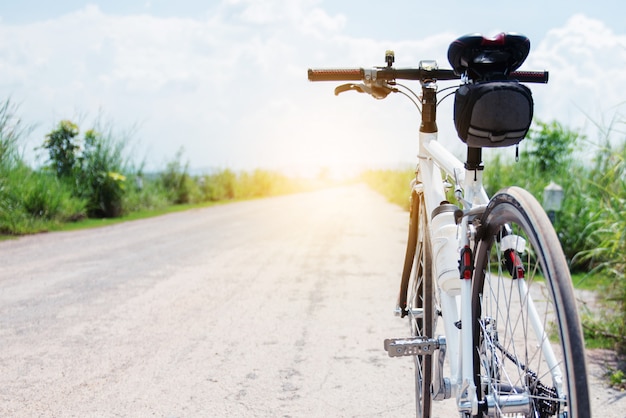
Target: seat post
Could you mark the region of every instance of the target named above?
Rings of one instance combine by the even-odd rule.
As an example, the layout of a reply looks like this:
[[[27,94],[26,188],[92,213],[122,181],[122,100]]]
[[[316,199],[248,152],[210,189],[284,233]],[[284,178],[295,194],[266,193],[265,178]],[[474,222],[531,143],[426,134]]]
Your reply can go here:
[[[466,170],[472,171],[483,170],[484,168],[482,161],[482,148],[478,148],[468,147],[467,152],[467,160],[465,164]]]

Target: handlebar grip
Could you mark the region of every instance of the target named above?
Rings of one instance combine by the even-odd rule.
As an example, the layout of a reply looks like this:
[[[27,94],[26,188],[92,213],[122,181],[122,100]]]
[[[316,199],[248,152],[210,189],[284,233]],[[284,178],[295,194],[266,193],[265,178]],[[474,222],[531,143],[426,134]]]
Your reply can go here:
[[[549,71],[517,71],[512,73],[511,73],[510,77],[516,79],[521,82],[540,83],[548,83],[549,75]]]
[[[352,69],[308,69],[308,79],[311,81],[359,81],[363,79],[364,75],[364,70],[359,68],[354,68]]]

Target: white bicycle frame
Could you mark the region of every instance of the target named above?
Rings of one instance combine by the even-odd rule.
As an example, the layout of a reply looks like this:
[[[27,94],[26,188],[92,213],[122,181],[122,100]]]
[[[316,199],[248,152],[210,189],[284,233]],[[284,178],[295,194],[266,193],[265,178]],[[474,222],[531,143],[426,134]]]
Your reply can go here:
[[[381,99],[394,91],[407,96],[420,110],[423,119],[419,134],[418,169],[411,194],[423,195],[426,222],[432,247],[431,270],[441,310],[433,315],[441,315],[445,336],[423,335],[385,340],[385,349],[390,356],[433,355],[432,396],[435,401],[456,396],[459,413],[477,415],[479,410],[476,375],[481,371],[474,369],[474,341],[473,328],[480,324],[472,324],[473,270],[471,253],[475,248],[476,229],[473,220],[482,216],[487,209],[490,200],[483,186],[480,149],[468,148],[468,163],[463,163],[439,143],[436,122],[437,95],[436,80],[461,80],[468,83],[467,73],[460,76],[452,70],[439,70],[436,61],[421,61],[418,69],[393,69],[394,55],[392,50],[385,53],[386,67],[308,70],[308,76],[311,81],[351,81],[335,88],[335,94],[353,90]],[[557,360],[524,278],[512,277],[519,293],[522,306],[527,313],[525,319],[535,334],[542,356],[546,361],[557,395],[565,403],[561,366]],[[532,414],[533,402],[530,393],[504,392],[488,389],[481,399],[480,410],[489,414]],[[396,314],[404,318],[409,307],[412,320],[425,317],[423,307],[406,306],[407,298],[412,297],[407,291],[416,248],[417,232],[414,228],[425,218],[420,218],[411,227]],[[512,234],[501,236],[497,245],[502,252],[514,250],[521,255],[527,251],[525,238]],[[523,82],[547,82],[547,72],[522,72],[513,74]],[[447,178],[454,179],[455,196],[462,206],[462,210],[446,201]],[[420,80],[423,95],[418,95],[395,80]],[[442,377],[446,356],[450,366],[449,378]],[[417,387],[417,392],[430,389]]]
[[[456,396],[459,412],[478,414],[478,400],[474,381],[473,358],[473,343],[472,326],[462,326],[460,330],[456,325],[461,319],[468,323],[472,317],[472,280],[460,280],[459,266],[460,250],[466,246],[474,247],[470,242],[471,231],[467,216],[463,217],[461,223],[457,225],[453,215],[448,211],[448,216],[440,221],[441,213],[429,221],[431,231],[433,252],[433,276],[439,293],[447,354],[450,367],[450,396]],[[446,178],[454,178],[456,197],[462,199],[465,211],[475,212],[488,204],[489,198],[482,184],[482,170],[468,170],[462,162],[438,142],[437,132],[431,133],[420,132],[419,141],[417,182],[413,187],[423,191],[426,211],[429,217],[441,203],[446,201]],[[530,322],[534,331],[542,343],[542,350],[557,386],[558,394],[562,395],[563,391],[561,370],[548,339],[537,311],[531,299],[526,298]],[[526,295],[528,291],[525,279],[517,279],[521,294]],[[435,380],[443,372],[439,370],[433,374]],[[436,361],[434,367],[441,367]]]

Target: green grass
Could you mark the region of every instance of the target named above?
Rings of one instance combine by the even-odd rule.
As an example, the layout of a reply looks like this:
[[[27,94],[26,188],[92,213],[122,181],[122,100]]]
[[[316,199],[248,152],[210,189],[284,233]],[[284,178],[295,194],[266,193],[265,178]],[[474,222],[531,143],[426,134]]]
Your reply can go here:
[[[234,202],[235,200],[230,201],[206,202],[191,204],[178,204],[156,209],[146,210],[141,210],[134,212],[115,218],[105,218],[97,219],[89,218],[75,222],[56,225],[50,228],[50,231],[71,231],[109,226],[126,222],[156,217],[172,213],[180,212]]]
[[[134,212],[115,218],[102,218],[98,219],[90,218],[86,218],[75,222],[54,224],[36,233],[74,231],[109,226],[127,222],[156,217],[172,213],[182,212],[188,210],[204,208],[217,205],[231,203],[238,200],[232,200],[230,201],[208,202],[189,204],[185,204],[171,205],[157,209],[141,210]],[[21,235],[16,235],[0,234],[0,241],[16,239]]]
[[[180,212],[248,200],[252,200],[267,197],[269,197],[261,193],[252,193],[254,186],[249,185],[249,191],[245,192],[240,192],[241,196],[227,199],[178,204],[171,204],[149,209],[138,209],[115,218],[84,218],[74,222],[59,222],[42,224],[38,229],[34,229],[31,233],[38,233],[68,231],[72,231],[109,226],[127,222],[160,216],[172,213]],[[297,184],[294,180],[294,184],[291,189],[282,190],[269,194],[269,196],[314,190],[331,185],[333,184],[309,182]],[[22,235],[29,235],[28,231],[21,234],[0,234],[0,241],[15,239]]]
[[[584,290],[597,291],[604,289],[610,286],[613,282],[610,277],[605,274],[597,272],[588,273],[582,272],[572,273],[572,282],[574,287],[578,289]]]

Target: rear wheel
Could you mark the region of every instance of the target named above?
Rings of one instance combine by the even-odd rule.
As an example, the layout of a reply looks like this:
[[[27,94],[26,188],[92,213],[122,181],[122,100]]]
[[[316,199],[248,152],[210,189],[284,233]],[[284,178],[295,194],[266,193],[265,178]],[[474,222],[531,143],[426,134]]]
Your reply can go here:
[[[413,193],[411,212],[411,226],[416,236],[415,254],[413,264],[413,272],[408,284],[406,295],[406,309],[409,320],[412,337],[433,338],[437,315],[435,313],[435,296],[433,284],[431,238],[429,234],[428,220],[422,192]],[[416,406],[418,417],[429,417],[431,412],[431,405],[432,401],[431,392],[433,361],[432,355],[414,355],[415,369]]]
[[[590,413],[584,347],[568,266],[551,223],[539,203],[527,192],[519,188],[509,188],[494,196],[482,217],[475,254],[475,269],[473,285],[473,323],[475,383],[478,389],[480,416],[571,417],[589,417]]]

